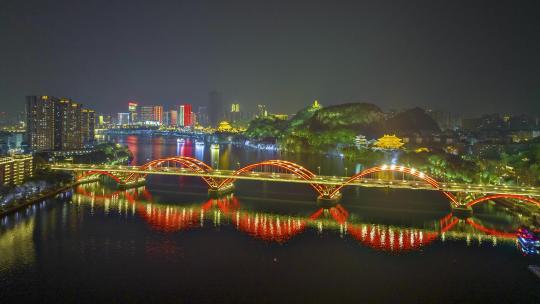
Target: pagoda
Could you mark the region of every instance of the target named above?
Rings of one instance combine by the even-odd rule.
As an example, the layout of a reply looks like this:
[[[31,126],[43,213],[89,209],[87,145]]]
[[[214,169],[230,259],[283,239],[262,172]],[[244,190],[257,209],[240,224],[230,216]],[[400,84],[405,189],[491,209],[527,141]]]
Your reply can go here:
[[[229,132],[233,131],[233,129],[229,122],[227,121],[221,121],[218,126],[217,131],[220,132]]]
[[[375,147],[382,149],[386,149],[391,150],[400,149],[404,144],[401,139],[395,136],[396,135],[391,135],[385,134],[384,136],[380,138],[374,143]]]
[[[321,109],[322,107],[318,101],[319,100],[314,100],[313,104],[311,106],[310,110],[315,111]]]

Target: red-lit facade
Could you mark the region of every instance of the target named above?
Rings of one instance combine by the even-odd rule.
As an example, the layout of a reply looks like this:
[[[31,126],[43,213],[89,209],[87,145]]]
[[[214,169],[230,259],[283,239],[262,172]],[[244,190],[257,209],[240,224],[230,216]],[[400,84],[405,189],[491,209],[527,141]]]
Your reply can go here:
[[[184,118],[184,126],[192,126],[192,114],[191,116],[192,110],[192,105],[190,104],[184,104],[184,114],[183,112]]]

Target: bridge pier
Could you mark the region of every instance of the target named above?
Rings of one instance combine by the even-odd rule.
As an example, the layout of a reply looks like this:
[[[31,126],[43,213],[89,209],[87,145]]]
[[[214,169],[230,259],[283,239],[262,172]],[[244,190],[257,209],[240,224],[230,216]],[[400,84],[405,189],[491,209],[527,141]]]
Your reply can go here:
[[[210,188],[208,189],[208,193],[209,197],[213,198],[217,198],[222,196],[233,192],[235,188],[233,183],[230,184],[220,188]]]
[[[322,208],[328,208],[333,207],[337,205],[341,199],[342,195],[341,192],[338,192],[332,197],[320,195],[317,199],[317,205],[321,207]]]
[[[464,205],[460,205],[462,206],[452,206],[452,214],[459,218],[467,218],[472,217],[473,213],[473,211],[472,207]]]
[[[127,189],[134,188],[145,185],[146,183],[146,179],[144,178],[139,178],[139,179],[122,184],[118,184],[118,188],[123,190]]]

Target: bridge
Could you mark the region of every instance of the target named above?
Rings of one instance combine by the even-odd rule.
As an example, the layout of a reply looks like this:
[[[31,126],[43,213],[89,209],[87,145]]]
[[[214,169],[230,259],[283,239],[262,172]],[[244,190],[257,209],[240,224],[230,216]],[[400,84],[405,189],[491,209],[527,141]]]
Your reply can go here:
[[[341,189],[346,186],[379,187],[402,189],[413,189],[437,191],[449,200],[451,207],[457,211],[470,213],[474,205],[491,200],[502,199],[516,200],[540,207],[540,188],[532,187],[489,185],[483,185],[439,182],[420,170],[400,165],[384,165],[368,168],[350,177],[317,175],[299,164],[282,160],[268,160],[248,165],[237,170],[222,170],[214,169],[202,161],[191,157],[179,156],[174,156],[155,160],[139,166],[106,165],[86,164],[50,164],[51,170],[57,170],[70,171],[75,173],[77,181],[94,180],[98,176],[107,176],[113,179],[122,187],[128,188],[143,184],[148,175],[162,175],[193,176],[201,178],[207,185],[211,194],[221,194],[231,192],[234,188],[234,181],[239,180],[250,180],[308,184],[317,193],[319,202],[335,204],[341,197]],[[474,194],[475,198],[471,200],[458,199],[460,193]]]
[[[433,224],[422,228],[405,227],[352,221],[348,211],[339,204],[327,209],[319,208],[308,216],[293,216],[243,210],[238,199],[232,195],[211,199],[202,203],[188,205],[164,204],[154,201],[151,195],[144,187],[104,194],[89,190],[82,185],[75,189],[73,201],[80,204],[85,202],[84,198],[94,206],[101,206],[104,212],[111,212],[141,217],[153,229],[167,233],[179,232],[203,227],[206,221],[212,222],[215,227],[227,222],[238,230],[258,239],[270,242],[284,243],[310,228],[321,232],[325,229],[339,231],[341,236],[349,235],[365,246],[384,251],[403,251],[418,250],[436,240],[466,240],[468,244],[472,241],[490,241],[495,245],[501,242],[516,243],[516,233],[496,230],[482,225],[471,218],[461,219],[449,214],[444,216]]]

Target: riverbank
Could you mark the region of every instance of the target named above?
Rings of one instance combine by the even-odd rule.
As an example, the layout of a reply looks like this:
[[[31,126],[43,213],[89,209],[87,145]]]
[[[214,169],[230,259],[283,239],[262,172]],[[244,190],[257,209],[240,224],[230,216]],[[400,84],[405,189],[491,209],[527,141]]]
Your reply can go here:
[[[0,208],[0,217],[2,217],[16,212],[27,207],[40,202],[45,199],[50,198],[82,183],[80,182],[74,182],[67,185],[51,190],[43,192],[38,195],[25,199],[16,201],[11,203],[7,206]]]

